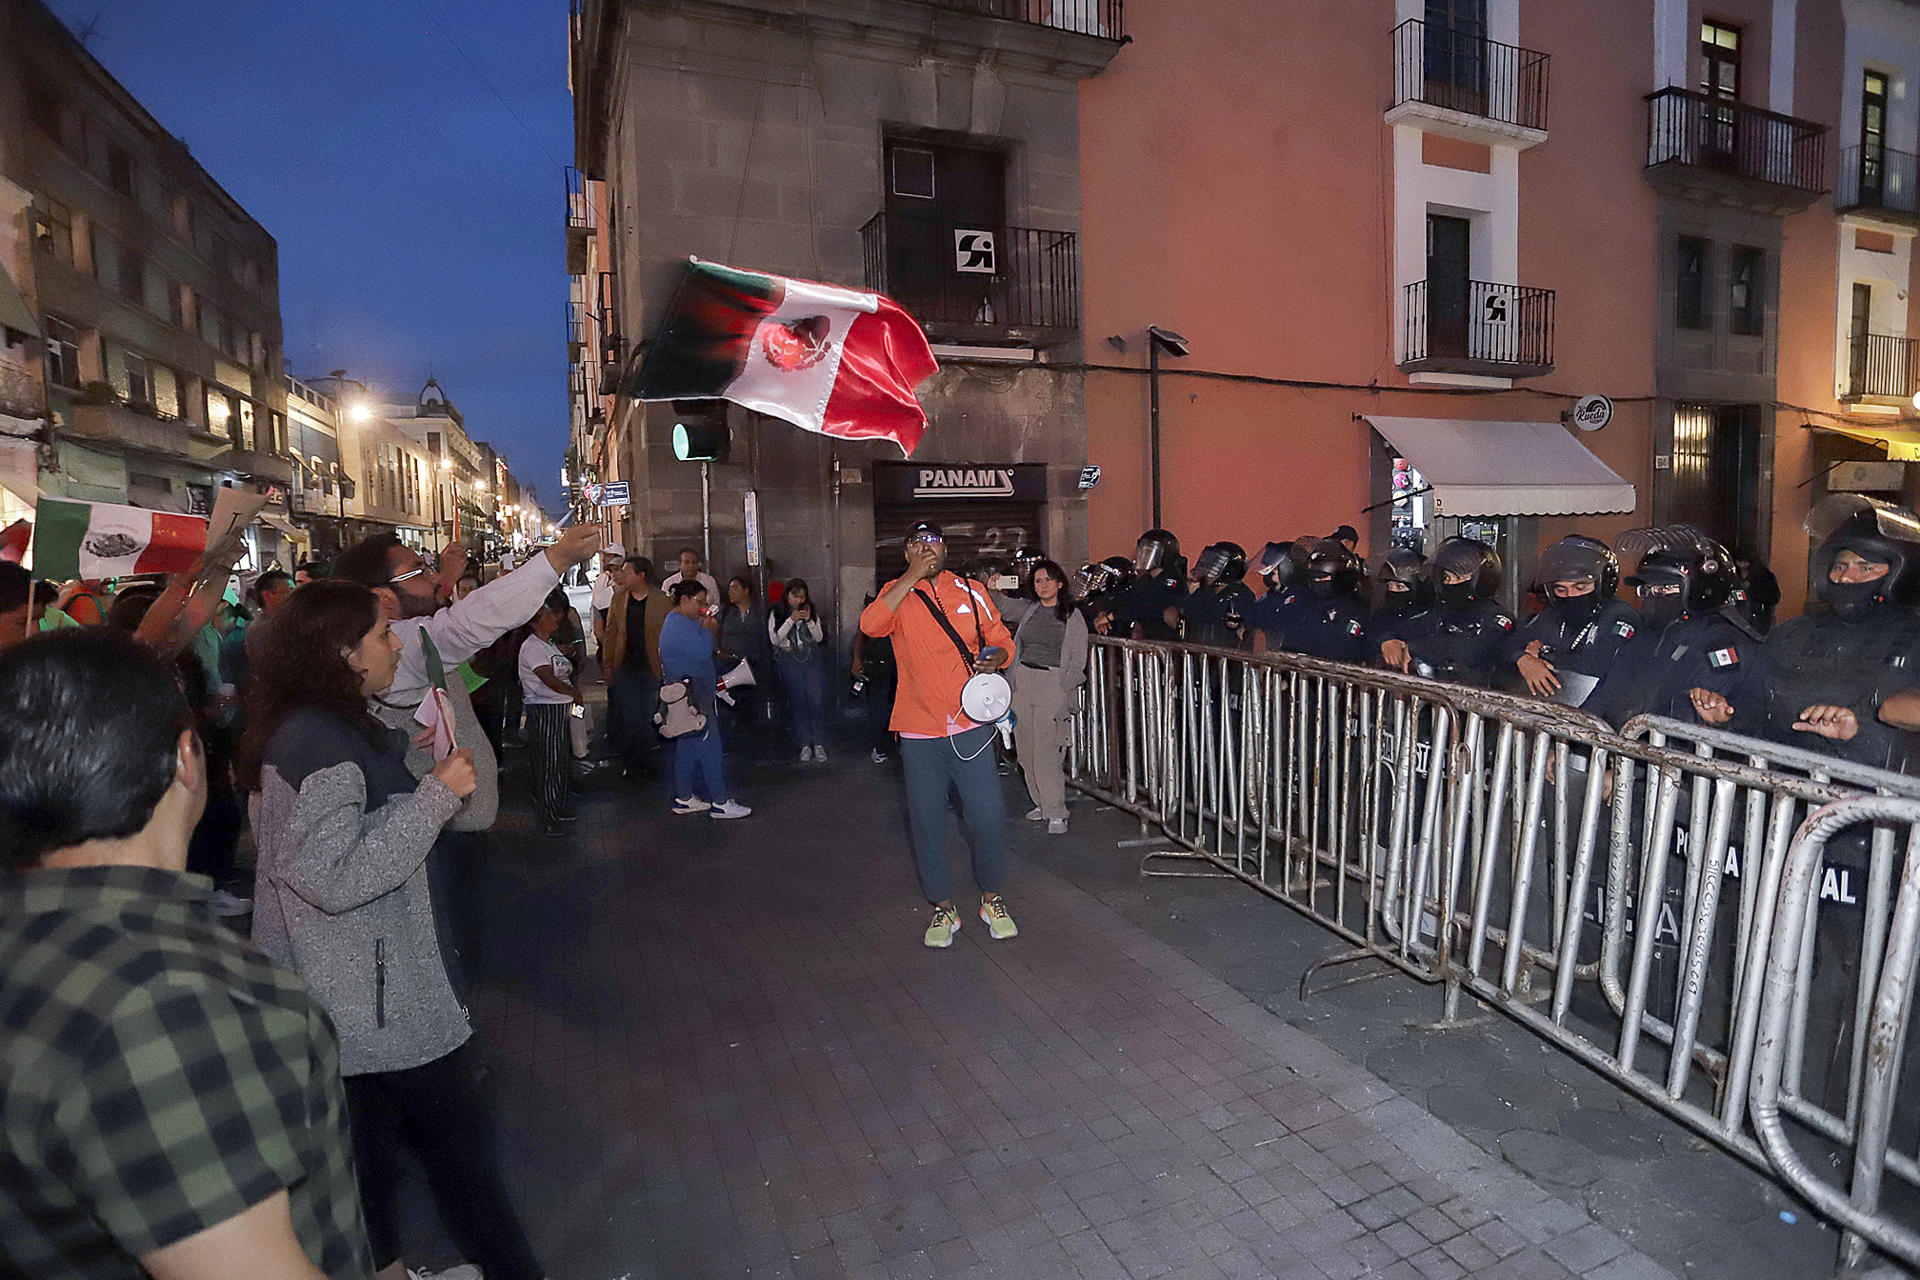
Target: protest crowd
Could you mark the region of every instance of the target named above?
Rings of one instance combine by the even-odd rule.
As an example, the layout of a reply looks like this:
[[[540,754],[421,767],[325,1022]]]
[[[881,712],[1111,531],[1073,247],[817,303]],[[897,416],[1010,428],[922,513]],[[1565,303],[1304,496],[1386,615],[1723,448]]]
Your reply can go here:
[[[506,777],[530,798],[545,836],[566,835],[583,785],[636,786],[665,773],[672,801],[661,817],[749,818],[728,752],[790,770],[840,759],[833,718],[842,695],[865,710],[859,767],[900,768],[917,880],[933,914],[922,941],[946,948],[963,925],[946,852],[948,806],[958,805],[987,936],[1012,939],[1003,777],[1017,773],[1047,834],[1069,831],[1064,755],[1096,636],[1294,653],[1550,699],[1616,726],[1651,711],[1901,771],[1920,720],[1920,518],[1887,504],[1842,496],[1814,509],[1816,609],[1775,624],[1772,576],[1688,526],[1634,531],[1614,545],[1576,534],[1544,547],[1522,611],[1501,606],[1503,561],[1491,546],[1462,537],[1364,562],[1354,529],[1269,543],[1254,557],[1230,541],[1206,545],[1189,564],[1174,533],[1149,529],[1133,550],[1069,572],[1035,548],[953,569],[942,529],[917,523],[843,645],[804,580],[715,579],[691,548],[668,575],[582,526],[490,579],[455,544],[432,562],[390,535],[366,538],[329,563],[261,573],[237,590],[230,542],[209,548],[198,569],[161,579],[42,581],[16,563],[0,563],[0,1009],[10,1044],[0,1076],[6,1144],[0,1216],[0,1272],[28,1275],[403,1276],[400,1174],[417,1165],[469,1277],[544,1276],[500,1172],[469,1043],[460,869],[486,853]],[[571,578],[591,599],[583,618],[562,585]]]

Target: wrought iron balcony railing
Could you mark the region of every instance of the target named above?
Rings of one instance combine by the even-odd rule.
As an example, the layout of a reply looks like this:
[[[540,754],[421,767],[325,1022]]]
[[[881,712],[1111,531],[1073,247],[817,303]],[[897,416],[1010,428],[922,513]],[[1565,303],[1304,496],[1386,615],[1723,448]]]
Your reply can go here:
[[[1050,28],[1117,41],[1123,39],[1123,0],[929,0],[935,7],[971,12],[1005,20]]]
[[[1681,165],[1815,195],[1825,191],[1826,125],[1757,108],[1721,97],[1670,86],[1648,95],[1648,166]]]
[[[1920,217],[1920,168],[1914,154],[1877,146],[1856,146],[1841,151],[1835,206],[1838,212],[1861,211],[1895,215],[1899,221],[1910,222]]]
[[[1509,377],[1537,377],[1553,370],[1555,294],[1553,290],[1444,277],[1437,277],[1405,286],[1405,357],[1400,366],[1405,372],[1447,372]]]
[[[1550,55],[1461,32],[1450,26],[1411,19],[1394,30],[1394,107],[1416,102],[1527,129],[1546,130]]]
[[[1007,226],[994,227],[884,213],[876,214],[862,229],[866,287],[885,293],[901,305],[937,340],[1054,343],[1077,336],[1080,326],[1080,265],[1074,232]]]
[[[578,360],[587,339],[588,325],[588,314],[586,306],[583,302],[570,300],[566,305],[566,328],[570,359]]]
[[[1846,399],[1889,400],[1908,404],[1917,389],[1916,376],[1920,371],[1915,360],[1915,339],[1888,335],[1866,334],[1851,338],[1848,349],[1849,356]]]

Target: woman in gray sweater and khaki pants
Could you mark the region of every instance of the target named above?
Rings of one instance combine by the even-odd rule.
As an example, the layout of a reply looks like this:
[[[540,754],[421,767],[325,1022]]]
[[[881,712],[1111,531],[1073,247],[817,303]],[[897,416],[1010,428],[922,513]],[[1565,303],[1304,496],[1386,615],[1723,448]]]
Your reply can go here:
[[[1055,561],[1041,560],[1033,569],[1028,599],[1015,603],[1006,620],[1012,629],[1019,664],[1012,670],[1015,747],[1035,807],[1024,816],[1030,821],[1046,821],[1048,834],[1064,834],[1068,828],[1064,758],[1078,691],[1085,680],[1089,639],[1085,620],[1069,595],[1065,573]]]

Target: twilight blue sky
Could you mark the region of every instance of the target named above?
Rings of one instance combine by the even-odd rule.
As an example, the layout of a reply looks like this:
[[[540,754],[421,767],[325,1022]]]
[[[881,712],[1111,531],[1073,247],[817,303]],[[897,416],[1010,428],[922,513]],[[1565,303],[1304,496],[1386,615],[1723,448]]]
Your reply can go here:
[[[96,23],[87,47],[278,241],[286,365],[295,376],[312,377],[337,367],[403,399],[412,395],[432,372],[465,414],[470,432],[500,449],[522,482],[534,484],[550,513],[562,509],[558,472],[567,440],[563,164],[571,159],[571,102],[566,88],[566,0],[49,0],[72,29]],[[486,75],[483,82],[447,37]]]

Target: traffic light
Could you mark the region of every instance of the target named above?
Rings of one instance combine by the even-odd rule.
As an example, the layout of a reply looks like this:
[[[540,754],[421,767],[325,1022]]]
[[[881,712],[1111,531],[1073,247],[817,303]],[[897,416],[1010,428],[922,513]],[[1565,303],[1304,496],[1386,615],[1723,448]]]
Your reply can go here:
[[[727,424],[727,406],[725,401],[675,401],[676,420],[672,437],[675,456],[682,461],[725,462],[729,452],[730,434]]]

